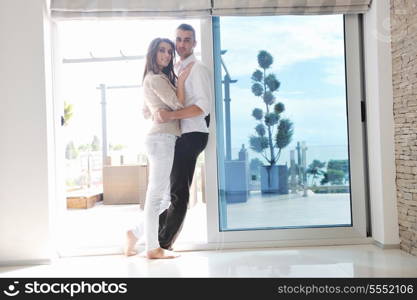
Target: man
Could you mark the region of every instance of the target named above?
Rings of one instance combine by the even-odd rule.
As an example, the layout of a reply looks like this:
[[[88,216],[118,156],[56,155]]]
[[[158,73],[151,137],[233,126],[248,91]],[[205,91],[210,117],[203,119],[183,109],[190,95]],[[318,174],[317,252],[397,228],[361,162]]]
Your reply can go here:
[[[176,74],[180,74],[182,70],[190,63],[194,62],[192,69],[185,83],[185,108],[177,111],[169,111],[161,110],[155,113],[154,120],[161,123],[176,119],[180,119],[182,136],[176,140],[174,162],[170,178],[171,182],[171,203],[169,207],[159,215],[159,238],[160,246],[165,249],[172,249],[172,246],[181,230],[187,210],[190,194],[189,190],[193,177],[198,156],[206,148],[208,137],[209,115],[213,96],[210,73],[207,67],[195,58],[193,52],[196,45],[196,37],[194,28],[187,24],[181,24],[176,31],[176,50],[181,60],[175,66]]]

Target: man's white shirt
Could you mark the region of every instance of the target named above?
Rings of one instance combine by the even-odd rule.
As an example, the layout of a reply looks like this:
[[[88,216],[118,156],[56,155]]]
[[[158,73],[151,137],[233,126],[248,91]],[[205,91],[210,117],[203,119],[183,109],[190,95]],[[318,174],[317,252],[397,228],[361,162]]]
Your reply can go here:
[[[200,116],[193,117],[180,120],[181,124],[181,130],[182,134],[190,132],[203,132],[207,133],[209,132],[204,118],[210,113],[213,96],[210,72],[206,66],[195,58],[194,53],[184,60],[177,63],[176,62],[175,69],[176,74],[179,74],[190,62],[195,62],[189,75],[185,82],[185,107],[196,105],[204,112]]]

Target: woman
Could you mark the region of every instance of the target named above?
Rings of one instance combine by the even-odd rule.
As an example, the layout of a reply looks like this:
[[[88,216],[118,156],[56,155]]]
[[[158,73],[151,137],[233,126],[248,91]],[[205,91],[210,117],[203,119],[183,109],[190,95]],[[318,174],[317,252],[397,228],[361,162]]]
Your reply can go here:
[[[179,120],[174,120],[169,122],[160,124],[153,122],[145,141],[145,148],[147,153],[149,165],[149,177],[144,212],[145,217],[143,231],[140,226],[127,232],[127,243],[124,254],[128,256],[136,254],[134,247],[139,238],[144,234],[146,249],[146,256],[151,259],[164,258],[173,258],[177,256],[173,252],[162,249],[159,244],[158,237],[159,215],[166,207],[163,201],[170,187],[170,175],[173,162],[176,138],[181,135]],[[143,78],[144,106],[144,114],[151,116],[159,109],[176,110],[184,107],[185,96],[184,85],[192,66],[187,67],[177,78],[173,69],[173,63],[175,52],[175,45],[169,39],[161,38],[156,38],[151,43],[148,50]]]

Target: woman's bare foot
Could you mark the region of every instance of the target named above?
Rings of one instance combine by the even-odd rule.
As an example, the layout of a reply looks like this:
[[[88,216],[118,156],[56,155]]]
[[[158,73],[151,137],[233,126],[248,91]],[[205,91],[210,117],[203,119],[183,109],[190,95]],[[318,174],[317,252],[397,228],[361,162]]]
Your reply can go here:
[[[175,258],[179,256],[180,255],[172,251],[166,250],[161,248],[157,248],[146,252],[146,257],[150,259],[170,259]]]
[[[126,233],[126,242],[124,250],[124,255],[127,256],[132,256],[137,254],[137,252],[135,249],[136,241],[137,243],[138,239],[133,233],[132,230],[128,230]]]

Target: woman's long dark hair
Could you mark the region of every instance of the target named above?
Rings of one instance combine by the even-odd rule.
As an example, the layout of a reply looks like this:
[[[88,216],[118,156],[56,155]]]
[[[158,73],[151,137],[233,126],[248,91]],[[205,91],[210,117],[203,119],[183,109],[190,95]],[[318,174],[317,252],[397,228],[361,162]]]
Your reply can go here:
[[[167,75],[168,78],[173,85],[176,86],[176,81],[177,77],[174,72],[173,63],[175,55],[175,44],[170,40],[166,38],[156,38],[149,44],[148,51],[146,57],[146,62],[144,70],[143,79],[144,79],[147,73],[151,71],[157,75],[160,71],[156,61],[156,56],[159,48],[159,44],[162,42],[168,43],[172,48],[172,57],[167,67],[163,68],[162,72]]]

